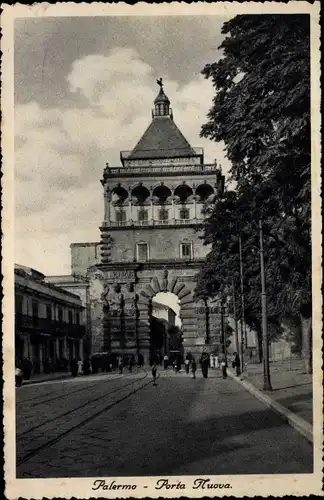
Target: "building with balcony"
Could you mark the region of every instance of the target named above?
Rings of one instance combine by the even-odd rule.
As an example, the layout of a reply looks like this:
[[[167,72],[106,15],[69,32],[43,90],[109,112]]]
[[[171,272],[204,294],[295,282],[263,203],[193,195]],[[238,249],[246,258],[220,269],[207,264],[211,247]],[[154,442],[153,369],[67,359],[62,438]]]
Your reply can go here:
[[[83,340],[85,333],[85,312],[81,300],[78,296],[51,284],[45,282],[45,276],[36,270],[23,266],[15,265],[15,349],[16,363],[22,364],[24,359],[29,359],[32,364],[34,373],[41,373],[45,371],[62,369],[64,360],[68,361],[75,357],[83,357]]]
[[[121,151],[120,156],[121,166],[111,166],[106,164],[101,181],[103,187],[104,217],[100,228],[101,240],[96,242],[72,243],[71,248],[71,276],[61,277],[50,276],[46,279],[80,295],[89,313],[88,323],[93,351],[142,353],[147,360],[152,352],[152,301],[157,294],[166,292],[175,296],[179,305],[184,351],[201,352],[210,341],[220,337],[220,315],[218,309],[205,302],[196,300],[195,295],[196,276],[209,250],[200,240],[200,231],[206,211],[217,195],[217,187],[224,179],[216,163],[204,163],[204,152],[202,148],[192,147],[176,125],[169,101],[159,80],[160,90],[154,102],[151,121],[132,151]],[[88,284],[88,295],[85,299],[85,283]]]

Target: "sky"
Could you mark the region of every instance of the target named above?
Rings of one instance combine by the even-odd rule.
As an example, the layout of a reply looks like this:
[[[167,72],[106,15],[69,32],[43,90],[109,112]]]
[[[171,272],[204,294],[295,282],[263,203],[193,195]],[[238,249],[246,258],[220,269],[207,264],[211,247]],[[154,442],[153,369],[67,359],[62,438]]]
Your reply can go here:
[[[106,162],[113,166],[120,166],[119,151],[132,149],[145,131],[151,120],[151,111],[158,89],[156,78],[163,77],[165,91],[171,102],[175,122],[193,147],[205,147],[205,163],[211,163],[216,158],[226,172],[230,166],[224,154],[224,146],[198,136],[212,102],[214,93],[211,83],[202,77],[201,72],[206,63],[211,63],[222,57],[218,48],[222,40],[221,27],[226,18],[215,16],[181,16],[129,17],[75,17],[18,19],[15,23],[15,232],[15,262],[37,269],[47,275],[70,274],[70,243],[100,241],[99,227],[103,220],[103,195],[100,181]]]

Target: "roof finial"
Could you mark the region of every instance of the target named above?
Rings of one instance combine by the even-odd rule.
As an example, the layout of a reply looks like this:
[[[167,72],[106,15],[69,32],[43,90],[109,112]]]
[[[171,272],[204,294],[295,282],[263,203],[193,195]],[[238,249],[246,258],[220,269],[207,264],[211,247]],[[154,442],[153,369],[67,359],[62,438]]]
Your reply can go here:
[[[157,84],[159,85],[161,90],[163,89],[163,85],[162,76],[160,79],[156,80]]]

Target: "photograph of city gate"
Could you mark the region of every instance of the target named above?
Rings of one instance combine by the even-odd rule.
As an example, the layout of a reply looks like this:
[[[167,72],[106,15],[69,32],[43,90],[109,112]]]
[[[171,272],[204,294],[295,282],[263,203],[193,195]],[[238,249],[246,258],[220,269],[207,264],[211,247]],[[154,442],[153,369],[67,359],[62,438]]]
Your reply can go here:
[[[214,201],[225,180],[216,161],[212,164],[204,164],[204,148],[192,147],[175,124],[172,108],[161,77],[157,82],[160,88],[153,104],[151,122],[132,151],[120,151],[121,166],[111,166],[107,162],[101,181],[104,194],[104,218],[101,228],[101,242],[71,243],[71,276],[47,276],[47,281],[80,295],[87,310],[87,333],[84,344],[85,354],[109,353],[120,356],[131,355],[143,357],[145,363],[151,363],[156,356],[170,355],[170,351],[179,352],[182,359],[188,353],[200,357],[203,351],[218,353],[222,352],[224,340],[222,336],[222,311],[219,303],[195,299],[196,276],[210,248],[202,243],[200,230],[207,207]]]
[[[93,478],[106,485],[146,476],[205,477],[209,485],[224,483],[225,475],[261,475],[286,494],[296,491],[310,493],[303,474],[312,474],[312,485],[319,490],[320,474],[318,393],[313,397],[312,360],[318,368],[319,327],[313,329],[312,296],[311,207],[311,173],[309,45],[309,18],[304,16],[268,15],[237,16],[228,20],[217,16],[191,16],[98,16],[87,18],[22,19],[17,25],[15,70],[17,105],[15,162],[20,188],[18,197],[15,290],[16,413],[15,418],[16,478],[68,478],[57,486],[78,477]],[[299,474],[295,481],[283,481],[283,474]],[[46,71],[40,70],[46,53]]]

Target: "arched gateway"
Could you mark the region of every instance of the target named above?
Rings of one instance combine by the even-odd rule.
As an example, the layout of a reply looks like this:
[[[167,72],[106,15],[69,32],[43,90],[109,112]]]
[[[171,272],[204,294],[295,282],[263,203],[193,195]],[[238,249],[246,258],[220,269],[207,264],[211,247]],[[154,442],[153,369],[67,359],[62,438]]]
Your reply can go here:
[[[171,292],[179,298],[184,352],[189,351],[198,354],[207,344],[219,344],[220,328],[220,316],[217,309],[203,302],[195,302],[194,295],[196,277],[208,250],[199,238],[199,227],[203,220],[204,208],[215,198],[217,178],[219,171],[216,164],[204,164],[203,148],[193,148],[184,137],[174,122],[169,100],[165,93],[160,79],[160,91],[154,102],[151,123],[132,151],[123,151],[120,155],[122,167],[105,167],[102,182],[104,193],[104,219],[101,228],[100,256],[93,257],[93,252],[98,252],[99,244],[72,244],[72,272],[81,273],[85,263],[92,266],[88,270],[90,285],[91,305],[90,309],[93,349],[115,352],[136,353],[141,352],[147,359],[150,354],[150,315],[152,298],[159,292]]]

